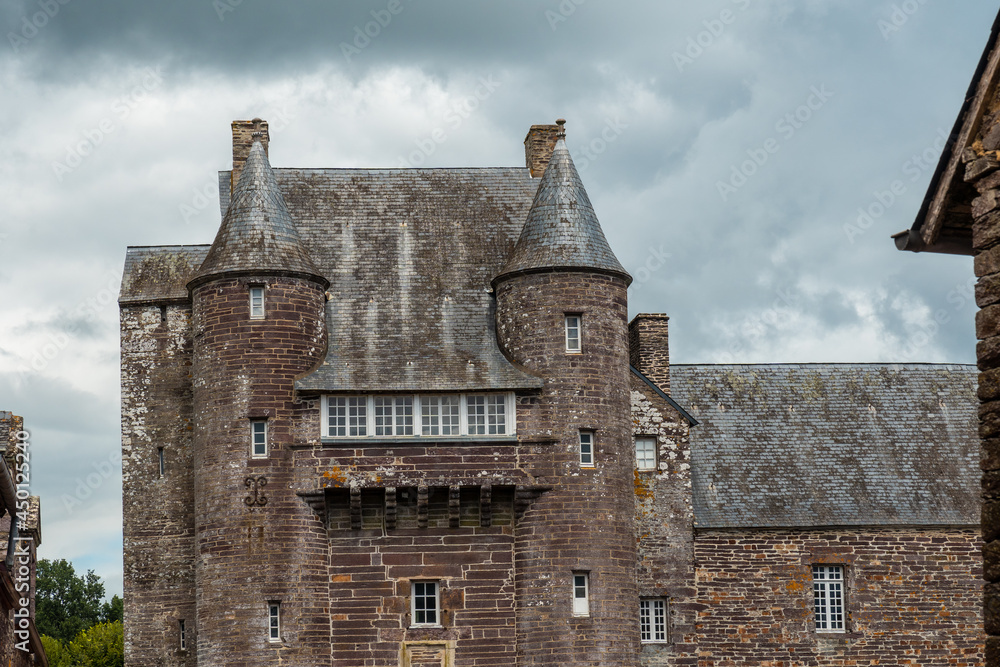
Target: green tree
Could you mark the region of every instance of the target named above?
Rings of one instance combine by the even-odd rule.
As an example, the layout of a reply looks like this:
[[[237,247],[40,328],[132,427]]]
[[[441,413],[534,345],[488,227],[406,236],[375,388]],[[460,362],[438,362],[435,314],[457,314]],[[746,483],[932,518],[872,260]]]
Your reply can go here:
[[[124,663],[123,650],[123,625],[121,621],[114,621],[95,625],[81,632],[69,645],[69,651],[72,667],[123,667]]]
[[[36,625],[39,632],[66,643],[74,640],[79,633],[104,620],[117,620],[112,617],[115,602],[101,604],[105,589],[98,576],[92,570],[81,576],[77,575],[71,563],[63,559],[51,561],[42,558],[37,564],[36,585]]]
[[[41,635],[41,639],[46,655],[48,661],[49,667],[72,667],[72,660],[68,649],[64,643],[57,639],[46,635]]]
[[[116,621],[123,622],[123,600],[119,596],[114,595],[110,602],[104,602],[101,609],[100,618],[101,622],[106,623],[110,623]]]

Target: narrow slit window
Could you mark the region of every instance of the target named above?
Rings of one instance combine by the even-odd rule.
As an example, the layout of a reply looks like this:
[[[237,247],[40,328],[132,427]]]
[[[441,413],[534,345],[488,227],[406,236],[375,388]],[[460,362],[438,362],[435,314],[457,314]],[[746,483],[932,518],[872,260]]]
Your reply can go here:
[[[641,471],[656,470],[657,464],[656,438],[636,438],[635,442],[636,462],[636,468]]]
[[[565,333],[566,351],[569,353],[578,353],[582,351],[581,328],[582,319],[580,315],[567,315],[565,318]]]
[[[264,287],[252,287],[249,289],[250,303],[250,315],[251,319],[263,319],[265,316],[264,293]]]
[[[158,476],[162,479],[165,475],[165,458],[164,447],[158,447],[157,451],[158,455]]]
[[[251,423],[251,437],[252,441],[251,452],[253,458],[266,458],[268,454],[267,420],[253,420]]]
[[[583,467],[594,467],[594,453],[593,449],[594,441],[594,435],[592,431],[579,431],[579,447],[580,465]]]
[[[412,607],[411,611],[412,625],[417,626],[439,625],[440,610],[439,606],[438,583],[433,581],[427,582],[412,582],[411,587],[411,595]]]
[[[844,599],[844,567],[837,565],[813,565],[813,572],[814,613],[817,632],[845,632]]]
[[[268,624],[269,632],[268,637],[270,643],[277,643],[281,641],[280,634],[280,602],[273,601],[268,603]]]
[[[185,651],[187,647],[186,642],[186,633],[185,622],[182,618],[179,622],[179,638],[180,650]]]
[[[589,601],[589,573],[577,572],[573,574],[573,598],[572,611],[574,616],[590,616]]]

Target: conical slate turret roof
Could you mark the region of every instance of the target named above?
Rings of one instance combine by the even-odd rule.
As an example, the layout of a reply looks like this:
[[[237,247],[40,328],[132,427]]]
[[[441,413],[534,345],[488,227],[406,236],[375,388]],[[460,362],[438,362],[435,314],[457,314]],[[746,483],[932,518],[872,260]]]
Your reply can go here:
[[[559,138],[543,175],[518,241],[510,258],[495,280],[509,274],[526,273],[555,269],[589,269],[621,275],[630,283],[631,279],[610,248],[563,138]]]
[[[221,274],[272,273],[283,275],[310,275],[327,282],[302,246],[297,229],[290,215],[261,143],[255,139],[217,235],[201,267],[189,284],[194,285]]]

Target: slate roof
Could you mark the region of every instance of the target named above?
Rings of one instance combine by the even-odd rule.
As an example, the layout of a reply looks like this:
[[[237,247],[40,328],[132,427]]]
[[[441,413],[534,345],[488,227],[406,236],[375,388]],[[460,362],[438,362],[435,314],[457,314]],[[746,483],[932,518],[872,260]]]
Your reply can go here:
[[[137,305],[143,303],[165,303],[173,301],[183,302],[189,300],[189,294],[186,285],[204,261],[209,249],[209,245],[180,245],[176,246],[130,246],[127,250],[119,301],[123,305]]]
[[[498,276],[558,268],[584,268],[622,275],[630,283],[631,278],[611,250],[563,138],[559,138],[540,182],[525,223],[512,255]]]
[[[242,274],[261,271],[292,275],[320,276],[318,270],[301,243],[298,230],[290,215],[261,142],[255,139],[215,239],[202,266],[191,280],[196,283],[223,274]]]
[[[701,422],[691,429],[693,500],[697,528],[716,528],[882,525],[978,525],[980,504],[977,378],[975,366],[919,364],[773,364],[765,365],[676,365],[671,368],[671,396]]]
[[[491,281],[510,255],[521,232],[539,182],[524,168],[462,168],[446,169],[272,169],[303,248],[321,275],[330,280],[327,319],[329,335],[328,357],[317,371],[296,383],[300,390],[358,392],[511,390],[541,387],[541,379],[514,366],[500,352],[495,338]],[[185,284],[194,274],[208,249],[204,246],[166,246],[159,248],[129,248],[120,303],[127,304],[173,298],[187,299]],[[229,171],[219,174],[222,213],[229,205]]]

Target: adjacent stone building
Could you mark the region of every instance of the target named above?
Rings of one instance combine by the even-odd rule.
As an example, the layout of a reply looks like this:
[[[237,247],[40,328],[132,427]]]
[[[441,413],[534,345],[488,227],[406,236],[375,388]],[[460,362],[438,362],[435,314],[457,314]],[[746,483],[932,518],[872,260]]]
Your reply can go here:
[[[917,217],[911,228],[893,236],[898,250],[967,255],[974,256],[975,287],[977,352],[979,375],[979,433],[982,439],[982,535],[986,545],[983,551],[985,580],[984,611],[985,629],[989,636],[986,645],[986,666],[1000,667],[1000,84],[1000,18],[998,14],[952,130],[945,146]]]
[[[36,551],[41,542],[39,496],[29,496],[31,458],[29,433],[25,431],[22,418],[6,411],[0,411],[0,553],[5,555],[0,567],[0,663],[9,667],[47,667],[48,661],[35,624],[35,583],[37,558]]]
[[[628,275],[609,246],[565,144],[562,121],[529,129],[525,167],[474,169],[271,169],[267,123],[257,119],[233,122],[233,171],[220,174],[222,223],[211,246],[129,247],[121,293],[126,665],[542,666],[910,664],[973,665],[981,661],[974,374],[967,366],[670,366],[666,315],[627,316]]]

